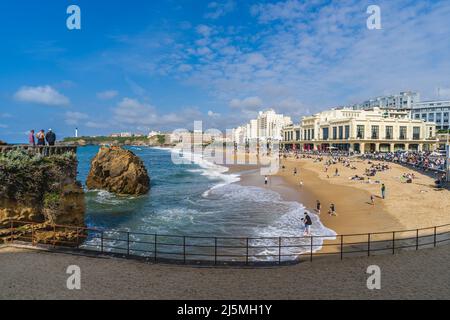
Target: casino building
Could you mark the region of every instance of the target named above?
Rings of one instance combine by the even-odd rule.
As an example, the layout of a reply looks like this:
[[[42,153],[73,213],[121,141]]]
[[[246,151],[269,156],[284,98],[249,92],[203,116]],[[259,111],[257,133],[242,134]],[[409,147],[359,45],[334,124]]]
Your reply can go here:
[[[299,125],[291,125],[283,128],[283,145],[285,149],[310,150],[335,150],[359,152],[363,153],[372,152],[390,152],[402,150],[421,151],[435,150],[438,142],[436,135],[436,123],[412,118],[409,110],[385,109],[374,107],[369,110],[356,110],[352,108],[335,109],[302,118]]]

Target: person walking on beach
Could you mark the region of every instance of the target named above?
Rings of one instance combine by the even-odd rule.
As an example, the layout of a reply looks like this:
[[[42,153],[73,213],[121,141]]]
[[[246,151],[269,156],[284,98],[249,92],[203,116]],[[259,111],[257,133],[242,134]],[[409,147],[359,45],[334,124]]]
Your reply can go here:
[[[375,205],[374,201],[374,197],[372,194],[370,197],[371,205]]]
[[[36,146],[35,137],[35,132],[34,130],[30,130],[29,137],[28,135],[29,145],[34,147]]]
[[[54,146],[56,141],[56,136],[54,132],[53,133],[52,129],[49,129],[46,135],[45,134],[45,138],[49,146]]]
[[[298,175],[297,174],[297,168],[294,168],[294,176]]]
[[[330,206],[329,212],[328,212],[330,216],[337,216],[336,209],[335,210],[335,205],[332,203]]]
[[[382,184],[381,189],[381,190],[382,199],[386,199],[385,198],[386,187],[385,184]]]
[[[37,145],[40,146],[45,146],[45,135],[44,130],[40,130],[36,135],[37,141]]]
[[[339,176],[339,171],[337,167],[335,170],[335,176]]]
[[[312,222],[311,217],[307,214],[309,213],[305,212],[304,222],[305,226],[305,230],[304,235],[309,236],[311,235],[311,230]]]
[[[319,200],[317,200],[316,205],[316,209],[318,214],[320,215],[321,213],[321,204]]]
[[[265,185],[269,184],[268,183],[268,177],[266,174],[264,181],[265,179]]]

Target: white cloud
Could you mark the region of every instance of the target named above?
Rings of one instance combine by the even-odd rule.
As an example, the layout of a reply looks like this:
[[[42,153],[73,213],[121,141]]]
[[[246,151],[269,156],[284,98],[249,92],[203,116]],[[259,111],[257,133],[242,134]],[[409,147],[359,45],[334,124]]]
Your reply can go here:
[[[227,1],[219,2],[210,2],[208,5],[209,12],[205,13],[205,18],[213,19],[217,19],[231,12],[235,9],[236,3],[232,0],[225,0]]]
[[[122,128],[145,130],[154,129],[165,130],[172,130],[176,128],[183,128],[192,129],[194,121],[203,121],[205,127],[215,127],[219,125],[220,114],[210,111],[207,113],[203,113],[196,107],[179,108],[176,112],[160,113],[158,112],[156,107],[150,104],[131,98],[123,98],[113,110],[113,121]]]
[[[262,101],[259,97],[248,97],[241,100],[242,99],[232,99],[229,104],[231,108],[250,109],[256,109],[262,107],[263,102]]]
[[[118,92],[114,90],[106,90],[108,91],[98,92],[97,94],[97,98],[101,100],[109,100],[115,98],[118,94]]]
[[[212,35],[213,31],[214,30],[210,27],[206,25],[198,25],[196,29],[197,33],[203,36],[204,37],[208,37]]]
[[[188,72],[193,70],[191,69],[193,69],[191,65],[187,64],[183,64],[179,66],[178,69],[181,72]]]
[[[220,113],[217,113],[210,110],[211,111],[207,111],[209,112],[207,113],[209,117],[214,118],[220,117],[221,116]]]
[[[70,100],[66,97],[50,86],[46,86],[30,87],[25,86],[21,88],[16,92],[14,96],[17,101],[24,102],[40,104],[51,106],[64,106],[69,104]]]
[[[450,97],[450,88],[438,88],[438,95],[440,98],[449,99]]]
[[[89,117],[87,114],[78,112],[70,112],[70,111],[65,113],[65,123],[69,125],[77,125],[81,123],[79,122],[85,122],[83,121],[89,119]]]
[[[85,126],[89,128],[98,129],[102,129],[109,128],[111,126],[110,123],[106,122],[97,122],[89,121],[85,123]]]
[[[9,126],[4,124],[0,124],[0,128],[4,129],[9,128]]]
[[[307,14],[308,0],[302,3],[297,0],[290,0],[286,1],[282,1],[274,3],[261,4],[253,5],[251,8],[251,14],[258,17],[259,21],[263,23],[267,23],[272,21],[281,20],[289,20],[298,19],[302,17]],[[319,3],[311,1],[315,6]]]

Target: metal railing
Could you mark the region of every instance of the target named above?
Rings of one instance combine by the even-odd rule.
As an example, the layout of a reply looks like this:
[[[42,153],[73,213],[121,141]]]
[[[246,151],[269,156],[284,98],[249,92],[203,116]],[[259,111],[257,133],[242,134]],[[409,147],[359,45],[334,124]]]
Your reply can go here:
[[[0,145],[0,153],[6,153],[17,150],[21,150],[33,155],[38,154],[45,156],[58,155],[66,153],[72,153],[76,154],[77,150],[77,146],[62,146],[58,145],[54,146],[43,146],[21,145]]]
[[[298,263],[302,261],[312,261],[316,258],[323,256],[333,256],[342,259],[348,257],[383,254],[394,254],[402,250],[418,250],[424,248],[430,248],[450,242],[450,224],[420,229],[374,233],[327,236],[281,237],[234,237],[182,236],[153,234],[125,231],[96,229],[70,226],[50,225],[45,225],[37,223],[9,220],[9,227],[0,230],[0,240],[3,233],[3,238],[7,243],[24,242],[61,248],[67,247],[73,250],[115,255],[131,258],[143,259],[156,262],[167,262],[189,264],[236,265],[277,265]]]

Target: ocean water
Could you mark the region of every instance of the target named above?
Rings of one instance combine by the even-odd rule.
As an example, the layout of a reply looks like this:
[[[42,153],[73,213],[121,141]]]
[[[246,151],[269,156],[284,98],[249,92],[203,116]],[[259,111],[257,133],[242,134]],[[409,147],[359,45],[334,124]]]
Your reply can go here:
[[[141,197],[126,197],[116,196],[104,191],[87,191],[86,195],[87,207],[86,222],[89,227],[163,235],[219,237],[250,237],[254,238],[265,237],[302,237],[304,228],[301,219],[304,215],[305,209],[303,205],[297,202],[283,201],[279,194],[266,189],[255,187],[242,186],[237,183],[240,179],[238,174],[226,174],[227,169],[198,157],[190,164],[175,165],[171,159],[171,150],[145,147],[135,148],[128,148],[141,158],[145,164],[151,177],[151,190],[149,194]],[[90,146],[78,148],[79,172],[79,179],[84,184],[89,171],[90,162],[97,152],[99,147]],[[322,225],[318,216],[310,213],[313,221],[312,234],[332,237],[336,234]],[[323,242],[317,238],[314,242],[314,250],[318,250]],[[266,240],[258,240],[258,243],[270,245]]]

